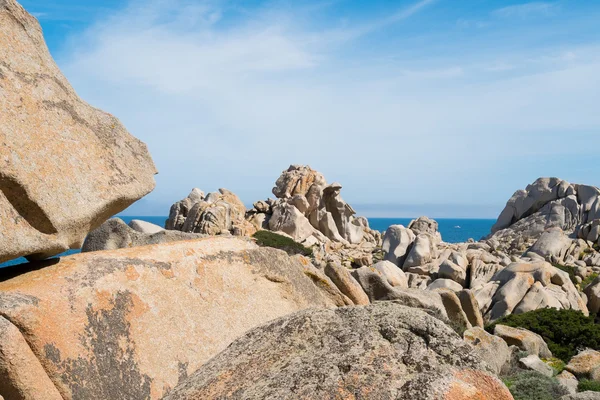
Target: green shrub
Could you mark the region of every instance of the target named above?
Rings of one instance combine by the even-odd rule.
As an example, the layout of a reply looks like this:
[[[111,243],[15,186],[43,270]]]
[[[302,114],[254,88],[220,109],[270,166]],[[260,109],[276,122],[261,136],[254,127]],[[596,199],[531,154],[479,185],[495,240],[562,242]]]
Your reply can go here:
[[[255,238],[258,245],[267,247],[271,247],[283,250],[292,255],[300,254],[306,256],[312,256],[312,249],[307,248],[301,244],[287,237],[265,230],[261,230],[256,232],[253,236]]]
[[[562,360],[555,357],[554,357],[547,359],[543,359],[544,362],[551,367],[554,371],[554,375],[558,375],[559,374],[565,369],[566,365],[566,363]]]
[[[559,269],[568,273],[569,277],[573,284],[577,287],[578,283],[576,279],[575,270],[575,268],[558,264],[553,264],[553,266]]]
[[[593,273],[581,281],[580,287],[582,290],[596,279],[599,275],[598,273]]]
[[[578,392],[588,391],[599,392],[600,392],[600,382],[584,379],[579,381],[578,386]]]
[[[600,325],[594,324],[594,317],[586,317],[580,311],[570,310],[559,310],[552,308],[544,308],[522,314],[506,316],[485,328],[492,333],[495,325],[499,324],[527,329],[540,335],[547,344],[554,356],[566,362],[580,350],[586,348],[600,350]]]
[[[527,371],[502,379],[513,396],[515,400],[557,400],[569,393],[558,382],[555,378],[548,377],[533,371]]]

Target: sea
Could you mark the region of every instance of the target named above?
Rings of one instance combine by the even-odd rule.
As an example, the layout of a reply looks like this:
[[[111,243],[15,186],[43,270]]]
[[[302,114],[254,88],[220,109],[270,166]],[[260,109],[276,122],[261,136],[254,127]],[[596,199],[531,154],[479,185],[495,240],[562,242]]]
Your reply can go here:
[[[450,243],[456,243],[465,242],[469,239],[479,240],[489,234],[496,219],[435,219],[438,223],[439,228],[443,241]],[[384,232],[389,226],[398,224],[407,227],[410,222],[416,218],[368,218],[370,227],[373,229]],[[127,223],[134,219],[146,221],[163,227],[168,216],[117,216]],[[0,263],[0,268],[28,262],[25,258],[20,258],[3,263]],[[79,253],[81,250],[75,249],[56,256],[56,258],[67,255]]]

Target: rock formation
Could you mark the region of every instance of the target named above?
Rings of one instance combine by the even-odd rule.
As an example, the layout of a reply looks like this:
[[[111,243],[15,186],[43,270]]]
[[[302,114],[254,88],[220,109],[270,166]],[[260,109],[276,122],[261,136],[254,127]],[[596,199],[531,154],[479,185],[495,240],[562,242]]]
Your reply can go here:
[[[234,397],[246,399],[325,399],[344,398],[377,399],[470,399],[507,400],[512,398],[506,387],[488,371],[487,365],[445,324],[422,311],[388,302],[362,307],[341,308],[334,310],[307,310],[274,321],[254,329],[236,341],[177,387],[167,396],[165,400],[184,400]]]
[[[121,211],[153,189],[156,169],[144,144],[130,135],[115,117],[92,107],[80,99],[55,64],[47,48],[38,21],[13,0],[2,0],[0,4],[0,103],[2,118],[0,127],[0,262],[23,256],[38,260],[73,248],[79,248],[87,234],[113,215]]]
[[[522,250],[540,237],[543,232],[550,228],[559,228],[569,234],[573,233],[579,234],[581,238],[597,244],[600,237],[600,228],[595,228],[594,221],[600,220],[600,189],[592,186],[575,184],[556,178],[540,178],[525,189],[517,191],[508,202],[492,229],[492,238],[496,240],[506,249],[518,249]]]
[[[197,233],[210,235],[233,234],[237,236],[250,235],[256,231],[251,224],[245,221],[246,208],[238,196],[226,189],[221,189],[217,192],[207,194],[196,188],[184,199],[172,205],[166,225],[166,230],[176,230],[191,233]]]
[[[191,240],[204,237],[207,235],[176,231],[164,230],[160,230],[150,227],[146,224],[142,225],[135,223],[129,224],[137,227],[138,229],[154,231],[156,233],[145,233],[134,229],[126,224],[120,218],[112,218],[90,233],[86,238],[82,247],[81,251],[86,252],[108,250],[112,250],[150,245],[185,240]]]
[[[25,273],[0,283],[0,386],[0,394],[9,399],[157,399],[250,328],[278,317],[309,307],[333,307],[339,304],[331,296],[334,286],[327,292],[319,289],[309,275],[309,261],[302,257],[290,257],[282,251],[258,247],[250,241],[227,237],[212,238],[70,256],[44,268]],[[39,394],[32,397],[10,397],[11,393],[33,393]]]

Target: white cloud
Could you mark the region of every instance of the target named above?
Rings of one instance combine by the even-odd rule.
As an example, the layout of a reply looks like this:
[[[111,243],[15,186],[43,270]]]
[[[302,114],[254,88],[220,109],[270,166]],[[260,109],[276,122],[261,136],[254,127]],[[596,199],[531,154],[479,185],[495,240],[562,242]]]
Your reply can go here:
[[[232,24],[231,10],[219,3],[202,3],[192,12],[170,1],[136,3],[120,14],[90,29],[86,34],[75,39],[60,59],[61,66],[80,94],[91,103],[119,116],[133,134],[147,142],[159,169],[158,188],[146,200],[161,206],[156,213],[166,215],[169,204],[186,195],[194,185],[208,192],[224,186],[238,193],[246,203],[267,197],[278,174],[291,163],[306,163],[322,171],[329,180],[344,183],[343,196],[352,203],[502,204],[516,189],[541,175],[557,174],[569,180],[583,177],[561,173],[560,162],[546,165],[545,158],[557,158],[570,151],[575,159],[600,144],[597,136],[584,135],[600,128],[600,116],[596,111],[600,95],[598,48],[593,47],[529,51],[525,55],[478,51],[466,55],[459,44],[453,57],[412,57],[390,54],[390,49],[362,49],[358,56],[353,40],[392,23],[400,23],[432,3],[424,0],[383,20],[369,21],[358,27],[321,29],[306,23],[298,12],[267,9],[237,14]],[[564,60],[567,53],[589,55]],[[581,133],[566,140],[564,132]]]
[[[554,3],[544,2],[531,2],[522,4],[504,7],[494,11],[493,15],[503,18],[511,18],[516,17],[521,18],[525,18],[533,16],[548,16],[553,14],[558,11],[558,5]]]

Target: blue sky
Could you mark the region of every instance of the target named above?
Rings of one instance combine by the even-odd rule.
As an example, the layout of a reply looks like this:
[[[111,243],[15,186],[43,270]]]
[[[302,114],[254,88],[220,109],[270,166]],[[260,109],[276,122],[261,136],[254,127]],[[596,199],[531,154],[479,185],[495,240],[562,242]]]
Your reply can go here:
[[[147,143],[159,170],[156,190],[127,211],[131,215],[166,215],[170,204],[186,195],[193,186],[211,192],[222,186],[234,191],[248,204],[271,195],[270,190],[279,173],[293,163],[308,164],[344,186],[342,196],[361,213],[371,216],[496,217],[511,194],[541,176],[557,176],[570,181],[599,186],[600,104],[600,3],[580,0],[539,2],[464,0],[382,1],[230,1],[208,0],[59,1],[23,0],[21,4],[41,21],[52,54],[79,94],[92,104],[118,116],[133,134]]]

